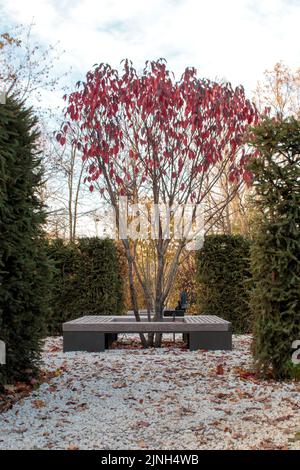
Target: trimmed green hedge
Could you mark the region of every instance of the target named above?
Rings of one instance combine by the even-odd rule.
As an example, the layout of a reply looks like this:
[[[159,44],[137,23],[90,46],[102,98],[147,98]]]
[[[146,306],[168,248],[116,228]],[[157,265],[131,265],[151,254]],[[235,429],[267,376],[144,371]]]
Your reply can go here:
[[[231,322],[235,333],[246,333],[251,331],[252,321],[252,316],[249,309],[249,288],[246,281],[250,279],[249,266],[249,255],[250,241],[239,235],[208,235],[205,239],[203,247],[197,253],[197,260],[198,304],[198,313],[203,314],[217,315]]]
[[[254,286],[250,304],[255,317],[254,328],[254,356],[258,372],[267,378],[271,372],[276,379],[293,378],[300,378],[300,364],[293,363],[292,358],[294,351],[292,345],[294,341],[300,340],[300,121],[289,119],[282,122],[266,119],[254,132],[254,144],[260,152],[260,156],[253,161],[250,168],[254,174],[255,197],[253,202],[257,212],[256,229],[251,251],[251,266],[254,282]]]
[[[16,380],[26,380],[38,373],[38,366],[40,355],[41,340],[45,332],[46,319],[49,315],[49,285],[51,285],[51,272],[44,247],[42,226],[45,220],[44,208],[36,195],[41,182],[40,156],[37,150],[38,134],[36,130],[37,122],[31,111],[12,98],[8,98],[5,105],[0,105],[0,339],[6,343],[6,365],[0,365],[0,383],[7,383]]]
[[[63,322],[85,315],[107,315],[111,314],[118,315],[124,313],[124,292],[122,270],[119,253],[114,241],[100,238],[81,238],[75,243],[65,242],[59,239],[48,241],[48,253],[56,272],[53,283],[52,312],[48,327],[50,334],[61,333],[61,326]]]

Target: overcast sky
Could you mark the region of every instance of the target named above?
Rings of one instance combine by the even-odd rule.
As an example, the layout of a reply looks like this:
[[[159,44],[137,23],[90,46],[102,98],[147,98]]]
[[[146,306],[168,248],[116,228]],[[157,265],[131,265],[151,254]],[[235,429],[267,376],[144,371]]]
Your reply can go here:
[[[275,63],[280,60],[293,67],[300,67],[300,0],[123,0],[0,0],[1,13],[0,22],[2,30],[19,23],[29,23],[34,19],[36,39],[46,44],[60,42],[61,46],[66,51],[59,67],[64,68],[73,67],[74,81],[83,77],[87,71],[94,63],[107,62],[116,68],[124,57],[131,59],[137,68],[142,67],[147,59],[166,58],[170,69],[179,77],[186,66],[193,66],[197,68],[199,76],[224,78],[236,85],[242,83],[250,94],[266,68],[272,68]]]
[[[300,67],[300,0],[37,0],[0,0],[0,32],[9,31],[11,27],[21,23],[29,24],[33,21],[35,25],[33,29],[36,42],[46,45],[60,43],[60,49],[65,51],[53,72],[59,75],[73,67],[72,76],[67,79],[72,90],[72,83],[84,79],[85,73],[96,63],[107,62],[117,69],[121,60],[127,58],[131,59],[137,69],[142,68],[146,60],[151,60],[163,57],[168,60],[168,65],[178,79],[187,66],[194,66],[198,71],[198,76],[226,79],[234,85],[243,84],[250,98],[258,80],[262,78],[264,70],[272,68],[276,62],[281,60],[293,68]],[[64,93],[60,88],[54,92],[43,94],[43,106],[64,104],[61,98]],[[90,235],[93,231],[93,223],[83,217],[80,221],[80,232]],[[91,204],[88,199],[89,209]]]

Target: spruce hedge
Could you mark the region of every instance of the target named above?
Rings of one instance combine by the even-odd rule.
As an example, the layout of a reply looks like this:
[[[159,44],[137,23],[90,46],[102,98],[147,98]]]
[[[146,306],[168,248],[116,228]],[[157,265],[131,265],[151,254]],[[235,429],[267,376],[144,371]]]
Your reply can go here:
[[[45,331],[46,319],[49,315],[49,284],[51,284],[51,272],[44,248],[42,225],[45,219],[42,205],[37,196],[37,190],[41,183],[40,158],[37,149],[38,134],[36,130],[37,122],[31,111],[12,98],[8,98],[5,105],[0,105],[0,295],[0,339],[6,343],[6,365],[0,365],[0,383],[7,383],[16,380],[24,380],[37,374],[40,354],[41,339]]]
[[[231,322],[234,333],[247,333],[251,331],[252,323],[252,318],[249,307],[249,287],[246,281],[250,279],[249,262],[249,252],[250,244],[249,240],[242,236],[238,235],[226,235],[220,234],[206,236],[203,246],[196,254],[198,291],[197,294],[198,314],[218,315]]]
[[[52,289],[52,314],[49,319],[48,328],[49,334],[61,334],[61,323],[85,315],[118,315],[124,313],[124,274],[119,252],[115,243],[110,239],[92,238],[81,238],[75,244],[58,239],[48,241],[48,254],[55,271]]]
[[[254,328],[254,356],[258,372],[265,377],[271,373],[277,379],[300,377],[300,365],[294,364],[292,360],[293,351],[292,343],[300,339],[300,122],[292,118],[281,122],[266,119],[261,125],[253,130],[255,147],[259,150],[260,156],[252,162],[250,168],[254,174],[255,197],[253,202],[257,212],[256,231],[251,250],[251,266],[254,282],[250,305],[255,319]]]

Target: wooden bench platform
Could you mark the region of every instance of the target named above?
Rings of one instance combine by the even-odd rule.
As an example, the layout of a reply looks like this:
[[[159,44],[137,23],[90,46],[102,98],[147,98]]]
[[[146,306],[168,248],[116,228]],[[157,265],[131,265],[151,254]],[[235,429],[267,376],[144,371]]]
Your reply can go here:
[[[137,322],[133,316],[85,316],[63,324],[63,347],[65,352],[72,351],[83,351],[94,352],[103,351],[108,348],[112,341],[116,340],[119,333],[182,333],[184,339],[188,344],[190,350],[202,349],[219,350],[228,350],[232,349],[232,340],[231,323],[217,316],[211,315],[196,315],[192,316],[178,317],[174,320],[166,318],[158,322],[151,322],[145,321]]]

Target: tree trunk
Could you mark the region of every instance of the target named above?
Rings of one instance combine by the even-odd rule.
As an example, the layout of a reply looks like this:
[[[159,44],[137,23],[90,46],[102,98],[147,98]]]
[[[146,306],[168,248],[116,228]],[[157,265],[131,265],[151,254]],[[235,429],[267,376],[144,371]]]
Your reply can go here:
[[[141,321],[139,313],[137,298],[136,292],[134,284],[133,270],[132,257],[130,256],[129,255],[127,250],[125,251],[128,263],[129,276],[129,280],[130,294],[132,306],[136,320],[137,321]],[[143,347],[147,348],[148,347],[148,343],[143,333],[141,333],[140,336],[141,342],[143,346]]]

